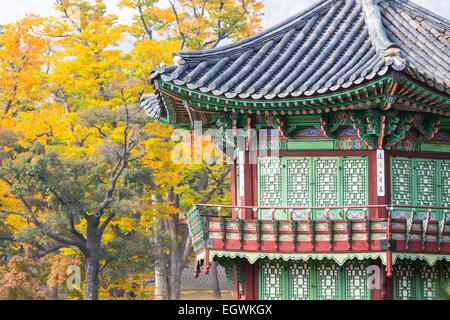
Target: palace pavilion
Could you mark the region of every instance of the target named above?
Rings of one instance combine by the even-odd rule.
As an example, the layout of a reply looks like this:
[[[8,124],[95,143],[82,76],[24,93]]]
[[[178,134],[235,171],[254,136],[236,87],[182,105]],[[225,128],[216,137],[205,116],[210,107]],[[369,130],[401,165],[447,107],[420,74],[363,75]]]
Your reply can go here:
[[[239,42],[204,51],[174,53],[174,65],[153,68],[152,83],[156,94],[142,96],[141,104],[148,116],[179,129],[193,130],[200,123],[203,130],[214,129],[216,148],[220,152],[233,147],[238,148],[231,162],[232,203],[228,205],[196,204],[186,216],[196,256],[195,274],[208,271],[213,259],[225,268],[228,282],[232,285],[234,299],[245,300],[357,299],[398,300],[444,299],[449,295],[450,256],[450,21],[407,0],[324,0],[273,27]],[[237,145],[238,138],[246,142]]]

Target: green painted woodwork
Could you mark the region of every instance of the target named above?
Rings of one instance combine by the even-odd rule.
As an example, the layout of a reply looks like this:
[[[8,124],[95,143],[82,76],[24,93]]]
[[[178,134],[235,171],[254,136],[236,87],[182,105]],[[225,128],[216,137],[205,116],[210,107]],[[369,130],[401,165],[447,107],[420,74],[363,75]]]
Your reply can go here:
[[[299,207],[316,206],[352,206],[368,204],[368,157],[285,157],[281,158],[259,157],[258,162],[258,197],[260,206],[295,206]],[[288,220],[290,216],[288,210],[276,210],[274,215],[276,219]],[[272,219],[272,210],[260,210],[258,219],[267,220]],[[332,219],[344,218],[344,210],[330,210],[330,215]],[[326,212],[322,210],[315,210],[311,213],[314,219],[326,219]],[[308,216],[306,210],[295,210],[294,219],[303,219]],[[359,215],[359,219],[363,217],[363,210],[352,210],[352,215]]]
[[[287,149],[288,151],[299,150],[333,150],[334,148],[334,140],[324,139],[322,140],[288,140],[287,143]]]
[[[442,143],[426,142],[422,141],[420,145],[420,151],[425,153],[429,152],[430,153],[450,153],[450,144],[448,143]]]
[[[296,261],[290,261],[287,266],[288,266],[288,282],[289,280],[288,289],[288,296],[290,300],[307,300],[312,298],[312,267],[310,262]]]
[[[443,160],[396,157],[391,157],[391,195],[392,203],[400,205],[435,206],[450,206],[450,160]],[[443,216],[443,210],[431,210],[433,220],[441,220]],[[428,211],[427,209],[416,210],[415,219],[422,219]],[[399,209],[394,209],[394,218],[400,212],[406,212],[405,210]]]
[[[440,195],[441,205],[446,207],[450,207],[450,161],[441,161],[440,165],[441,167],[441,177],[440,181],[441,187],[441,191]]]
[[[341,277],[340,273],[339,266],[332,262],[333,261],[321,261],[317,262],[317,300],[340,300],[340,285]]]
[[[259,252],[233,251],[209,250],[209,258],[210,262],[216,257],[227,257],[232,259],[237,258],[243,258],[247,259],[249,263],[253,264],[260,260],[265,259],[289,261],[302,261],[330,259],[332,260],[341,266],[346,262],[353,259],[363,260],[368,259],[381,259],[382,263],[386,266],[386,252],[363,252],[341,253],[288,253],[270,252],[272,253],[257,251]],[[433,255],[433,259],[444,259],[448,257],[450,260],[450,256],[442,255]],[[424,255],[414,254],[414,256],[430,256],[428,255]],[[393,260],[397,257],[393,252]],[[198,255],[196,259],[200,259]]]
[[[393,278],[394,292],[394,300],[434,300],[443,298],[443,294],[448,283],[448,275],[445,274],[445,270],[449,270],[450,266],[449,262],[441,261],[431,266],[427,263],[423,261],[415,261],[407,259],[401,259],[394,266]]]
[[[416,284],[414,268],[414,263],[407,260],[403,260],[395,266],[393,275],[394,291],[394,300],[416,300]]]
[[[439,262],[439,261],[450,262],[450,255],[440,254],[435,254],[413,253],[407,253],[393,252],[392,255],[392,260],[394,265],[399,261],[406,259],[415,261],[419,261],[420,260],[425,261],[431,266],[432,266]]]
[[[351,260],[340,266],[332,260],[323,259],[318,261],[312,259],[305,261],[289,261],[262,259],[258,263],[259,277],[259,299],[268,300],[366,300],[370,299],[370,291],[368,287],[368,273],[367,268],[369,265],[368,260]]]
[[[266,260],[260,262],[259,269],[259,299],[264,300],[284,300],[284,293],[283,286],[284,282],[283,275],[283,262],[279,261]]]
[[[342,91],[330,94],[292,99],[258,100],[240,99],[228,98],[202,92],[159,80],[159,87],[181,100],[184,100],[186,105],[190,107],[193,116],[197,113],[210,112],[217,109],[220,112],[235,109],[247,111],[248,110],[256,110],[274,112],[300,110],[315,110],[333,107],[344,107],[375,100],[388,98],[388,91],[377,95],[373,95],[373,86],[387,88],[393,81],[393,73],[392,73],[365,84]],[[424,103],[402,95],[389,96],[397,101],[400,98],[411,103],[416,103],[420,105],[424,108],[428,108],[439,111],[448,111],[447,107],[450,103],[448,96],[431,91],[417,83],[405,75],[400,74],[401,87],[409,87],[418,92],[426,93],[431,104]],[[178,123],[173,123],[174,126],[178,126]],[[215,115],[210,113],[209,117]],[[165,108],[171,111],[170,108]]]
[[[300,158],[296,159],[288,158],[284,160],[286,168],[286,187],[287,197],[286,201],[287,206],[309,206],[312,204],[311,183],[312,185],[311,176],[311,158]]]
[[[270,157],[265,158],[258,158],[258,180],[259,184],[258,193],[259,205],[268,207],[275,206],[283,206],[283,197],[282,193],[283,187],[283,176],[281,172],[282,166],[280,158]],[[266,210],[261,212],[261,219],[268,220],[272,220],[272,215],[271,211]],[[278,217],[283,219],[286,217]]]
[[[402,205],[411,205],[413,202],[412,196],[413,198],[413,174],[412,176],[413,168],[413,160],[405,158],[397,159],[399,158],[391,157],[391,187],[392,191],[391,194],[392,203]]]
[[[207,237],[206,226],[206,219],[200,216],[199,207],[195,207],[189,211],[186,215],[186,220],[188,228],[192,238],[192,241],[194,248],[195,253],[205,247]]]
[[[425,263],[421,263],[418,267],[420,283],[419,287],[420,291],[420,296],[421,300],[436,300],[439,296],[439,270],[438,266],[430,266]]]
[[[370,290],[368,284],[368,271],[369,263],[366,259],[364,262],[352,260],[346,262],[345,267],[343,270],[345,281],[345,296],[346,300],[367,300],[370,296]]]
[[[227,283],[233,288],[234,286],[234,275],[233,277],[234,270],[233,265],[229,258],[225,257],[218,257],[217,260],[218,264],[224,268],[225,270],[225,274]]]

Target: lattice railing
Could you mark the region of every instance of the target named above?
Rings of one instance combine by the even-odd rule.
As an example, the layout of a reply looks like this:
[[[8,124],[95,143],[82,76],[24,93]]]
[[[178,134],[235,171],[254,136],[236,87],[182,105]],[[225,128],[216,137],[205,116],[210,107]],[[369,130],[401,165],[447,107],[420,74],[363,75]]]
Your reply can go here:
[[[207,237],[207,233],[206,226],[207,222],[205,218],[200,216],[200,212],[199,207],[195,206],[186,214],[186,221],[191,237],[194,248],[196,252],[204,248],[206,243]]]

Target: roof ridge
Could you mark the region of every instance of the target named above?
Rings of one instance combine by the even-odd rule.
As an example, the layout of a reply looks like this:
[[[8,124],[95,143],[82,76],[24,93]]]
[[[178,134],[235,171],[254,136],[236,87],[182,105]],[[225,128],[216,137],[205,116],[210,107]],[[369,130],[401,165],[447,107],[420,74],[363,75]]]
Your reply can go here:
[[[373,44],[375,48],[378,53],[384,53],[387,49],[392,48],[399,48],[396,44],[389,39],[382,23],[381,17],[380,8],[378,4],[378,0],[361,0],[362,8],[364,15],[365,21]]]
[[[385,28],[382,21],[379,3],[379,0],[361,0],[362,10],[368,31],[374,47],[378,54],[380,54],[385,59],[393,59],[394,65],[393,64],[394,69],[399,70],[404,69],[406,61],[402,58],[399,46],[392,41],[387,35]]]
[[[450,29],[450,20],[428,9],[427,9],[420,5],[415,3],[415,2],[408,0],[384,0],[385,2],[389,2],[393,3],[398,6],[402,7],[406,7],[411,10],[418,14],[425,19],[434,23],[437,23],[445,25],[446,27]]]

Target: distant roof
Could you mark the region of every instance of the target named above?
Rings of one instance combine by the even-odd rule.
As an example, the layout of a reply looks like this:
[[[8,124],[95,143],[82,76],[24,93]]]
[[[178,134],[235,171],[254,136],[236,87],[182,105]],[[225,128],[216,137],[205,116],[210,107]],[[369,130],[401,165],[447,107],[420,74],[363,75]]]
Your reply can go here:
[[[267,30],[239,42],[209,50],[193,52],[175,52],[174,65],[155,68],[152,74],[153,81],[161,80],[202,92],[228,98],[251,99],[276,99],[317,95],[339,91],[386,74],[392,70],[403,71],[431,87],[448,95],[450,91],[450,21],[435,14],[407,0],[322,0],[291,18]],[[156,98],[151,98],[152,102],[157,103]],[[149,103],[147,109],[151,109]]]

